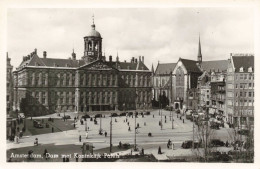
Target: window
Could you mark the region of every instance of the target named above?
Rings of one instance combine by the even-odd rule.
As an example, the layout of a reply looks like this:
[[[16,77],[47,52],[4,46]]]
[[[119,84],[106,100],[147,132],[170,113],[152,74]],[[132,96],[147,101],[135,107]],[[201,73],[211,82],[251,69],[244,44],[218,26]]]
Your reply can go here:
[[[249,67],[248,70],[248,72],[252,72],[252,67]]]
[[[236,84],[236,90],[238,88],[238,84]]]
[[[247,79],[247,74],[244,74],[244,79]]]
[[[243,72],[244,71],[242,66],[241,68],[240,66],[240,68],[239,72]]]
[[[243,80],[243,74],[240,74],[240,80]]]
[[[247,96],[247,92],[244,92],[244,97],[246,97]]]

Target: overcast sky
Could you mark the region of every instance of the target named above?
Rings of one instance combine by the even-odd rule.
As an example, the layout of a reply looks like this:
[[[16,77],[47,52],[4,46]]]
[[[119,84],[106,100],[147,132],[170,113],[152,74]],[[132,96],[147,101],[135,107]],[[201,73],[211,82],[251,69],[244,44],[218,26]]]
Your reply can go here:
[[[12,65],[16,68],[21,62],[23,56],[27,55],[37,48],[39,57],[42,57],[42,52],[47,50],[47,57],[52,58],[67,58],[71,56],[73,47],[78,59],[83,56],[83,37],[90,31],[92,22],[92,15],[95,14],[95,20],[96,30],[100,32],[103,39],[103,53],[104,51],[108,60],[108,55],[112,55],[114,61],[118,50],[120,61],[130,61],[131,57],[144,56],[146,64],[150,70],[152,62],[155,68],[159,60],[162,63],[170,63],[177,62],[179,57],[197,60],[199,32],[200,34],[203,60],[207,60],[228,59],[231,52],[244,53],[254,53],[254,17],[253,9],[237,8],[165,8],[153,9],[149,8],[131,9],[26,9],[9,9],[7,18],[8,30],[7,38],[8,50]]]

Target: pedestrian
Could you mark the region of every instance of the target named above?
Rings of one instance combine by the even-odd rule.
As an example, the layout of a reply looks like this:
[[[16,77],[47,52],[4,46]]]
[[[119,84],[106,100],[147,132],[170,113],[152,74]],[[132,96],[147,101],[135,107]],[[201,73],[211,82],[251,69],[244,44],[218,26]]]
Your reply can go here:
[[[128,125],[129,127],[129,122],[127,123]]]
[[[35,140],[34,145],[38,146],[38,138],[35,138]]]
[[[76,124],[74,121],[74,129]]]
[[[167,143],[167,147],[169,150],[169,143]]]
[[[63,158],[63,162],[66,162],[66,160],[64,156]]]
[[[165,118],[166,120],[166,115]]]
[[[183,122],[184,124],[184,120],[183,118]]]
[[[119,144],[119,148],[121,148],[122,144],[120,140]]]
[[[154,119],[154,114],[153,117]]]
[[[172,150],[174,150],[174,143],[172,143]]]
[[[47,161],[47,153],[48,153],[47,149],[45,149],[43,155]]]
[[[144,126],[146,126],[146,122],[144,122]]]
[[[88,137],[88,132],[86,132],[86,140]]]
[[[67,156],[66,161],[67,162],[69,162],[69,158]]]
[[[141,153],[142,151],[142,155],[144,155],[144,149],[142,147]]]
[[[107,137],[107,132],[105,132],[105,137]]]
[[[165,122],[166,124],[166,120],[165,118]]]
[[[52,133],[54,133],[54,128],[52,126]]]
[[[128,131],[132,131],[131,130],[129,125]]]
[[[81,142],[81,134],[79,137],[79,142]]]
[[[229,146],[228,139],[226,142],[226,147],[228,147]]]
[[[162,154],[160,145],[158,149],[158,154]]]

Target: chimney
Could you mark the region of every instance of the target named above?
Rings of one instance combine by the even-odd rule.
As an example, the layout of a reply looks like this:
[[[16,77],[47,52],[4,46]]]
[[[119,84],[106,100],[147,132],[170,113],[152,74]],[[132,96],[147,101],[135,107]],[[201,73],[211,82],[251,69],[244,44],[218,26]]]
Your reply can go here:
[[[137,63],[137,58],[135,58],[135,63]]]
[[[133,56],[131,62],[132,63],[134,63],[134,59],[135,60]]]
[[[35,47],[34,54],[37,54],[37,49]]]
[[[126,60],[123,61],[126,63]]]
[[[23,57],[23,61],[25,61],[26,57],[24,55]]]
[[[45,51],[43,51],[43,58],[47,58],[47,52]]]
[[[141,62],[141,56],[139,56],[139,62]]]
[[[142,61],[144,64],[144,56],[142,56]]]
[[[112,56],[110,54],[109,58],[109,62],[112,62]]]

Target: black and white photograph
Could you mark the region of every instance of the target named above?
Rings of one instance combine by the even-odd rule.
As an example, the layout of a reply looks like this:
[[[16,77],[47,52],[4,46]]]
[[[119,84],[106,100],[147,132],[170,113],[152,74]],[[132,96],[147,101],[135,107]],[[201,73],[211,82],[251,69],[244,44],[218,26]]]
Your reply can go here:
[[[6,84],[6,99],[5,108],[6,120],[5,139],[6,145],[5,155],[7,164],[23,162],[27,163],[70,162],[150,162],[191,164],[192,163],[255,163],[255,113],[255,10],[254,6],[236,7],[216,7],[211,7],[117,8],[46,8],[35,7],[8,8],[6,12],[6,50],[1,62],[5,63]]]

